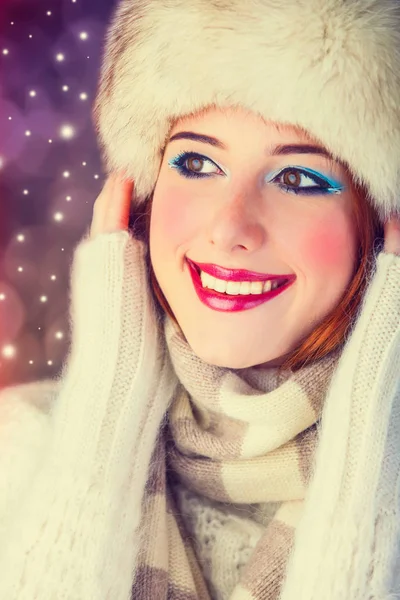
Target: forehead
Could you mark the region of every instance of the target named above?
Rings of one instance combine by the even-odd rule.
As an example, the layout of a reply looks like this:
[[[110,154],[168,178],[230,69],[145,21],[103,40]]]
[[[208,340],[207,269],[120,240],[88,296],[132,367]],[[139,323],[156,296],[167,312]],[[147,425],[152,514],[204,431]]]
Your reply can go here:
[[[196,128],[201,128],[204,132],[213,133],[221,132],[219,135],[234,136],[237,131],[241,136],[244,132],[249,135],[257,135],[263,138],[265,143],[265,136],[284,138],[294,141],[313,143],[317,143],[316,139],[300,127],[294,124],[281,123],[266,120],[257,114],[241,107],[228,107],[224,108],[210,107],[197,113],[180,117],[173,124],[170,131],[170,136],[182,130],[187,130],[196,131]]]

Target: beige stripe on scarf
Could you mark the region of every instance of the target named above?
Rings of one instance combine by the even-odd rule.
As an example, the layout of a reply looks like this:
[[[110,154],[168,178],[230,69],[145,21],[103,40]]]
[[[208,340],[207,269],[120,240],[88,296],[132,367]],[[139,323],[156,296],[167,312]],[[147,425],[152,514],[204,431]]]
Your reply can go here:
[[[317,441],[317,421],[321,415],[324,398],[341,350],[294,373],[290,371],[280,373],[275,369],[249,369],[233,370],[211,366],[195,356],[178,328],[168,318],[165,327],[166,338],[172,362],[181,384],[168,412],[168,419],[158,439],[151,464],[151,470],[143,501],[142,530],[143,538],[132,594],[133,600],[212,600],[209,583],[205,578],[196,556],[196,548],[177,507],[173,491],[174,480],[212,501],[247,505],[256,503],[281,502],[280,506],[253,552],[231,596],[231,600],[276,600],[279,596],[290,551],[293,545],[295,528],[301,516],[304,498],[310,478]]]

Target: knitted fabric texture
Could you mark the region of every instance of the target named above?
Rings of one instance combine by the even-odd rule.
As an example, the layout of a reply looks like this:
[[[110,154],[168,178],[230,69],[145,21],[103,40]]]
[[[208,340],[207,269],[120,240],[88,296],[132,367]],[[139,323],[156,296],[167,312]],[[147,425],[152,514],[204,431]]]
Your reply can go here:
[[[172,362],[181,384],[169,410],[167,423],[157,443],[151,464],[151,472],[143,501],[142,545],[133,593],[135,600],[182,598],[207,600],[218,597],[218,590],[213,590],[213,582],[205,580],[203,565],[198,565],[198,548],[193,544],[177,505],[173,490],[175,480],[207,499],[244,505],[266,502],[280,502],[279,507],[253,552],[240,580],[232,591],[232,598],[239,600],[272,600],[278,598],[297,523],[301,515],[304,497],[311,474],[317,439],[317,423],[321,413],[325,395],[339,356],[338,350],[321,360],[294,372],[268,368],[233,370],[208,365],[195,355],[176,326],[168,319],[164,328]]]
[[[157,325],[147,290],[142,246],[125,231],[102,235],[79,246],[74,258],[72,286],[73,345],[61,381],[16,386],[0,393],[0,600],[177,600],[218,599],[204,581],[188,533],[175,509],[169,456],[157,442],[161,426],[169,452],[172,427],[164,417],[169,407],[172,414],[179,386]],[[287,564],[280,600],[393,600],[400,597],[400,257],[382,253],[377,257],[377,268],[352,333],[344,347],[323,400],[315,459],[299,521],[294,526],[294,545]],[[292,377],[264,386],[257,379],[261,372],[245,371],[221,374],[219,396],[214,396],[214,370],[202,365],[212,382],[207,391],[201,382],[190,388],[197,362],[179,348],[179,370],[193,410],[195,428],[205,429],[194,407],[205,401],[206,411],[221,423],[220,414],[227,415],[226,401],[234,390],[230,418],[245,422],[245,414],[237,416],[237,409],[264,396],[271,404]],[[262,555],[258,570],[255,552],[248,560],[245,569],[255,568],[260,582],[268,564]],[[242,585],[232,593],[232,599],[253,598],[243,572]],[[221,487],[228,482],[222,467],[216,482]],[[295,397],[288,418],[299,404]],[[291,438],[301,439],[299,426]],[[189,451],[180,451],[186,461]],[[199,464],[209,464],[206,456]]]

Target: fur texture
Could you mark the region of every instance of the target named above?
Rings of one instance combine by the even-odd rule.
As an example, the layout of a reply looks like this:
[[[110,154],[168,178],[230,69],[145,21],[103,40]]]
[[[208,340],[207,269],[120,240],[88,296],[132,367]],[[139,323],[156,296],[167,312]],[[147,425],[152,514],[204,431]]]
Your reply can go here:
[[[366,185],[372,202],[383,220],[393,211],[400,211],[400,2],[395,0],[121,0],[114,13],[107,35],[97,96],[93,109],[93,115],[101,146],[106,172],[119,168],[135,180],[136,198],[141,202],[153,191],[161,162],[161,155],[173,122],[178,118],[212,106],[240,106],[257,113],[267,120],[298,125],[315,137],[336,157],[348,164],[356,182]]]

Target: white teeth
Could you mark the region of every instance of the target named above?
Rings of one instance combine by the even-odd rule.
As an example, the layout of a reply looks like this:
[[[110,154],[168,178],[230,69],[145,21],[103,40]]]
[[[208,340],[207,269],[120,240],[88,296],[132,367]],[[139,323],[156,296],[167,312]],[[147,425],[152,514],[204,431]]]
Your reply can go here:
[[[227,281],[216,279],[214,286],[214,289],[219,292],[221,293],[225,293],[226,291],[227,285]]]
[[[216,278],[202,271],[201,270],[201,274],[200,274],[203,287],[213,289],[216,281]]]
[[[227,283],[226,292],[228,294],[233,295],[237,295],[240,293],[241,283],[242,282],[236,282],[230,281]]]
[[[272,283],[271,280],[268,280],[264,285],[263,293],[264,292],[266,292],[271,291],[272,287]]]
[[[250,293],[250,282],[241,282],[239,294],[242,295],[249,295]]]
[[[252,281],[250,285],[250,293],[253,294],[261,294],[263,291],[263,282],[257,281]]]
[[[256,295],[270,291],[274,289],[279,285],[277,281],[272,282],[271,280],[264,282],[240,282],[221,280],[214,277],[205,272],[201,271],[200,275],[202,284],[204,288],[213,289],[219,292],[228,294],[229,295],[247,295],[252,294]]]

